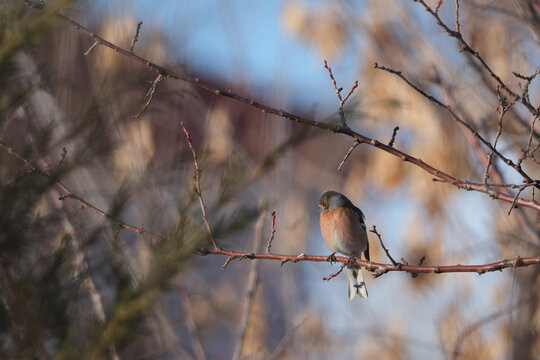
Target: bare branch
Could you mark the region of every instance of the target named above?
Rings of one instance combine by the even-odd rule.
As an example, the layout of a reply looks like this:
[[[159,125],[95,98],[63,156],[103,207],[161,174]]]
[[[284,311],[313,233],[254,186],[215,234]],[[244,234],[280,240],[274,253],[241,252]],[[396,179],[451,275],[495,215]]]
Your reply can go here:
[[[496,155],[509,166],[515,169],[528,183],[533,182],[533,180],[529,175],[525,173],[521,167],[516,165],[513,161],[507,158],[494,148],[492,144],[485,139],[467,122],[460,117],[450,106],[443,103],[423,90],[413,83],[399,71],[379,65],[375,62],[374,68],[382,70],[390,73],[399,77],[412,88],[430,101],[447,111],[455,121],[467,128],[470,132]]]
[[[158,75],[154,81],[153,81],[151,86],[145,96],[146,102],[138,113],[133,116],[134,119],[138,119],[146,110],[149,106],[151,102],[153,99],[158,83],[164,79],[164,77],[162,74],[158,74]]]
[[[266,252],[269,253],[270,253],[270,251],[273,239],[274,239],[275,231],[276,214],[275,211],[272,211],[271,216],[271,231],[270,236],[267,243]]]
[[[157,73],[172,79],[181,80],[201,88],[212,92],[217,95],[229,98],[235,101],[241,102],[258,109],[265,113],[269,113],[298,123],[328,131],[344,134],[349,136],[361,143],[365,143],[378,148],[413,164],[419,167],[425,171],[449,182],[458,181],[458,179],[412,156],[380,142],[355,132],[347,127],[319,122],[289,113],[281,109],[277,109],[236,94],[230,91],[225,91],[215,87],[196,78],[190,78],[159,66],[135,54],[121,48],[105,40],[71,19],[61,14],[56,14],[60,19],[89,36],[100,41],[100,44],[110,48],[122,55],[129,57],[151,69]],[[489,189],[484,186],[472,186],[470,189],[488,194],[494,198],[510,203],[513,203],[513,196]],[[528,200],[519,198],[515,204],[540,210],[540,203],[534,200]]]
[[[341,273],[345,266],[347,266],[347,263],[343,263],[338,270],[338,271],[328,276],[323,278],[323,280],[328,281],[335,277]]]
[[[96,40],[94,42],[84,54],[84,56],[88,56],[92,51],[99,43],[99,42],[100,41]]]
[[[181,125],[183,129],[187,143],[192,153],[193,157],[194,164],[195,170],[195,174],[193,179],[195,187],[195,192],[198,197],[201,209],[202,215],[203,220],[205,224],[214,248],[220,249],[217,243],[208,220],[206,212],[206,207],[202,195],[200,184],[200,175],[201,171],[198,162],[195,150],[192,143],[189,133],[183,121]]]
[[[513,92],[489,66],[482,57],[477,50],[473,49],[464,39],[459,28],[455,31],[449,28],[441,19],[437,11],[433,10],[424,0],[412,0],[421,4],[425,9],[435,20],[438,25],[451,37],[455,38],[462,46],[462,50],[468,53],[478,61],[485,70],[496,82],[504,90],[512,97],[514,101],[519,101],[526,107],[531,114],[535,115],[536,110],[528,100],[528,99]]]
[[[459,34],[460,33],[460,29],[459,14],[459,9],[460,5],[459,4],[459,0],[455,0],[455,8],[456,6],[455,15],[455,22],[456,30]]]
[[[60,181],[55,181],[56,185],[65,193],[58,199],[63,200],[69,198],[77,201],[81,205],[81,209],[87,208],[111,221],[121,228],[123,228],[145,236],[151,239],[161,241],[165,239],[150,232],[142,227],[137,227],[126,223],[114,217],[78,196]],[[14,156],[23,162],[33,170],[40,173],[45,176],[50,178],[51,176],[48,172],[34,165],[13,149],[0,140],[0,146],[10,154]]]
[[[141,27],[143,23],[144,22],[140,21],[137,23],[136,32],[132,41],[131,44],[130,48],[130,52],[133,52],[134,50],[135,43],[139,40],[138,39]]]
[[[401,264],[399,264],[393,259],[388,250],[385,246],[383,242],[382,237],[378,231],[377,230],[375,225],[374,225],[370,232],[374,233],[378,238],[381,245],[387,256],[390,260],[393,266],[397,266]]]
[[[514,268],[540,264],[540,256],[536,257],[522,257],[517,256],[513,259],[506,259],[491,263],[479,265],[411,265],[407,263],[397,265],[380,263],[357,259],[352,260],[353,263],[362,267],[369,271],[374,272],[386,273],[393,271],[401,271],[411,273],[429,273],[433,274],[450,273],[472,273],[483,274],[487,272],[500,271],[507,268]],[[321,256],[301,254],[297,255],[270,254],[264,253],[249,253],[230,250],[210,248],[204,248],[199,250],[197,254],[203,256],[214,254],[222,255],[236,259],[260,259],[280,261],[281,263],[306,261],[315,262],[328,262],[328,256]],[[350,257],[337,256],[334,261],[348,264],[352,263]]]
[[[499,101],[499,105],[496,110],[498,114],[498,126],[496,134],[493,141],[493,148],[496,149],[497,143],[502,132],[503,124],[503,120],[504,116],[509,109],[514,105],[514,101],[507,105],[505,103],[506,99],[501,96],[499,87],[498,85],[496,91]],[[487,157],[487,164],[484,173],[483,179],[483,183],[486,184],[489,177],[489,170],[494,152],[492,150]]]
[[[540,141],[538,141],[538,142],[534,149],[531,150],[532,141],[534,133],[534,129],[536,121],[540,115],[540,109],[539,107],[536,117],[535,115],[533,119],[531,122],[530,133],[526,149],[522,150],[522,154],[518,160],[516,164],[520,167],[525,158],[530,157],[534,158],[533,155],[536,150],[540,147]]]
[[[341,95],[342,88],[338,88],[336,81],[334,77],[331,69],[328,65],[327,61],[324,59],[324,66],[328,71],[336,93],[336,95],[339,101],[339,112],[341,124],[342,127],[347,127],[346,122],[344,111],[344,104],[352,94],[358,86],[358,81],[356,81],[344,99]]]
[[[341,162],[340,163],[338,167],[338,171],[342,171],[341,170],[344,164],[351,154],[352,152],[355,148],[357,146],[361,143],[356,140],[355,140],[352,146],[351,146]]]
[[[392,136],[390,142],[389,140],[388,146],[393,147],[397,134],[398,130],[399,130],[399,126],[396,126],[393,130]]]

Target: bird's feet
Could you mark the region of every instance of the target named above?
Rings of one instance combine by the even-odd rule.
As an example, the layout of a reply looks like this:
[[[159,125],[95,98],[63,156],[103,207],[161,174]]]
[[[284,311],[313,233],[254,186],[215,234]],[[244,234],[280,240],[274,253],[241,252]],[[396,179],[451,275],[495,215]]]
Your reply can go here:
[[[335,255],[336,253],[334,252],[328,256],[326,260],[327,261],[328,261],[332,264],[333,262],[337,262],[337,259]]]
[[[350,256],[347,262],[347,263],[349,266],[356,265],[356,259],[353,254],[352,256]]]

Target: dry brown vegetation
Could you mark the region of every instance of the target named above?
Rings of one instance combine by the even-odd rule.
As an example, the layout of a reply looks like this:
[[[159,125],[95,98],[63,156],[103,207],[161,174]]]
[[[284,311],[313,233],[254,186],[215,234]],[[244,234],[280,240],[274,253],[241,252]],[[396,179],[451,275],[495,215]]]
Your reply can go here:
[[[328,81],[327,92],[336,94],[334,114],[323,113],[304,103],[285,108],[279,91],[257,96],[250,79],[222,80],[187,71],[171,54],[161,29],[142,26],[128,11],[115,15],[91,17],[92,2],[58,1],[5,1],[0,3],[0,350],[8,358],[111,358],[116,359],[221,358],[290,359],[343,357],[362,358],[534,359],[540,357],[540,244],[538,80],[540,4],[537,0],[511,1],[367,1],[358,6],[346,2],[324,1],[313,4],[296,1],[282,3],[280,27],[317,53]],[[348,195],[366,214],[369,229],[375,224],[380,234],[370,233],[371,263],[357,261],[376,276],[368,280],[369,300],[348,302],[345,284],[336,264],[331,268],[318,231],[317,199],[321,191],[333,187]],[[353,47],[360,55],[353,80],[340,77],[339,58]]]

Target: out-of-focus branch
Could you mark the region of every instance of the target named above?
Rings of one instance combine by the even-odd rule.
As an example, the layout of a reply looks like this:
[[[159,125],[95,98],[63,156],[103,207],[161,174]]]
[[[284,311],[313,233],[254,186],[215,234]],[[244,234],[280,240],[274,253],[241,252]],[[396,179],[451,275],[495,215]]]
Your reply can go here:
[[[493,147],[495,150],[497,145],[500,135],[501,137],[503,126],[503,122],[504,116],[508,110],[514,105],[514,101],[509,104],[505,104],[505,98],[501,94],[498,85],[496,91],[499,103],[499,105],[496,110],[498,114],[498,125],[496,133],[493,142]],[[483,178],[483,182],[486,184],[489,176],[489,170],[494,152],[492,150],[488,156]],[[516,165],[520,167],[520,165]]]
[[[245,300],[243,305],[240,323],[235,347],[232,358],[234,360],[239,360],[241,356],[243,346],[252,306],[253,301],[259,280],[259,273],[260,261],[253,261],[250,265]],[[264,213],[261,213],[257,221],[255,226],[253,247],[253,251],[259,251],[262,243],[262,234],[264,222]]]
[[[529,184],[510,184],[513,186],[505,186],[504,181],[503,176],[495,163],[489,168],[487,167],[488,157],[477,138],[464,126],[460,126],[460,130],[462,131],[481,164],[487,169],[490,176],[495,183],[485,184],[487,188],[499,187],[500,192],[513,197],[513,199],[518,199],[522,189],[531,186],[534,195],[534,189],[540,185],[539,179]],[[540,236],[534,226],[529,220],[523,211],[518,211],[516,218],[522,228],[533,244],[540,245]],[[461,112],[455,101],[451,90],[446,88],[440,81],[436,81],[438,85],[443,97],[448,104],[456,109],[456,114],[462,118],[467,118]],[[518,189],[517,195],[512,195],[510,191],[504,188]],[[511,209],[515,207],[516,203],[512,201]],[[533,118],[532,131],[534,130],[534,120]]]
[[[135,54],[121,48],[105,40],[88,29],[67,17],[58,13],[60,19],[94,39],[99,41],[101,45],[105,46],[144,65],[155,72],[171,79],[175,79],[185,81],[195,86],[205,89],[214,93],[219,96],[223,96],[249,105],[260,110],[265,113],[269,113],[305,125],[350,136],[359,142],[367,144],[389,153],[415,165],[427,172],[460,188],[466,188],[459,185],[460,180],[404,152],[358,133],[349,128],[338,125],[319,122],[292,114],[287,112],[282,109],[277,109],[255,101],[246,97],[238,95],[230,91],[225,91],[215,87],[196,78],[190,78],[159,66]],[[487,186],[467,186],[467,189],[482,192],[490,195],[492,198],[501,200],[509,203],[513,203],[514,197],[486,187]],[[533,208],[540,211],[540,203],[535,200],[529,200],[520,198],[516,201],[516,205]]]
[[[384,66],[380,66],[375,62],[375,68],[388,72],[397,76],[403,80],[408,85],[431,102],[447,111],[455,121],[465,127],[483,144],[487,147],[496,155],[509,166],[513,168],[524,178],[525,182],[530,183],[534,182],[532,178],[519,166],[516,165],[511,159],[507,158],[498,151],[495,148],[492,144],[481,136],[476,129],[473,128],[468,122],[464,120],[453,110],[451,106],[444,104],[439,100],[427,93],[409,80],[402,72]]]
[[[193,316],[189,297],[186,290],[182,287],[179,292],[181,301],[184,309],[186,325],[190,334],[191,339],[194,353],[197,360],[205,360],[206,358],[204,352],[196,326]]]
[[[491,314],[482,318],[466,327],[456,338],[452,354],[452,359],[458,359],[461,351],[461,348],[464,342],[469,335],[483,326],[493,321],[495,321],[501,317],[510,313],[515,310],[519,307],[528,304],[528,302],[521,302],[523,303],[514,304]]]
[[[139,35],[141,27],[143,23],[144,22],[140,21],[137,24],[136,31],[130,47],[130,52],[133,52],[134,50],[135,45],[138,40]]]
[[[156,78],[152,83],[152,84],[147,93],[145,96],[146,102],[138,113],[133,116],[134,119],[137,119],[146,111],[150,104],[153,99],[158,83],[164,79],[164,77],[162,74],[158,74]]]
[[[55,181],[56,185],[65,193],[58,198],[62,200],[69,198],[77,201],[83,208],[87,208],[96,213],[106,218],[121,228],[129,230],[147,237],[154,240],[163,240],[165,239],[150,232],[142,227],[137,227],[126,223],[114,217],[85,200],[77,195],[61,182],[59,181]],[[34,165],[28,160],[5,143],[0,140],[0,147],[26,164],[30,169],[50,178],[51,176],[48,172]]]
[[[516,102],[520,102],[528,109],[531,114],[536,115],[536,108],[529,102],[527,97],[522,95],[521,96],[511,90],[493,70],[488,65],[478,51],[472,48],[464,38],[458,26],[457,30],[452,30],[447,24],[442,21],[437,11],[433,9],[423,0],[412,0],[421,4],[424,8],[435,20],[438,25],[451,37],[455,38],[462,45],[462,51],[468,53],[475,58],[476,58],[481,65],[496,82],[499,86],[507,92]]]
[[[192,153],[195,170],[195,174],[193,179],[195,186],[195,191],[198,197],[200,204],[202,215],[203,220],[205,224],[214,248],[221,249],[217,243],[208,220],[206,212],[206,207],[203,200],[201,188],[200,183],[200,175],[201,171],[198,162],[196,153],[194,148],[188,131],[184,123],[185,122],[180,122],[182,127],[189,147]]]

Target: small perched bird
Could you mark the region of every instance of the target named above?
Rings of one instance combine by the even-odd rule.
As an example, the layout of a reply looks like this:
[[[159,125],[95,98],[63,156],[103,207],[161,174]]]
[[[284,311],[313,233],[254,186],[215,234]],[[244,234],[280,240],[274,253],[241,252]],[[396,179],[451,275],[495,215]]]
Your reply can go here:
[[[368,238],[364,221],[364,215],[361,210],[354,206],[349,199],[339,192],[330,190],[325,192],[321,195],[318,206],[322,209],[320,217],[320,226],[323,239],[328,248],[334,253],[329,256],[333,257],[335,253],[341,253],[343,255],[360,259],[362,252],[368,262],[370,259]],[[353,299],[357,293],[361,298],[367,298],[368,294],[360,266],[356,265],[348,265],[349,293],[349,299]]]

